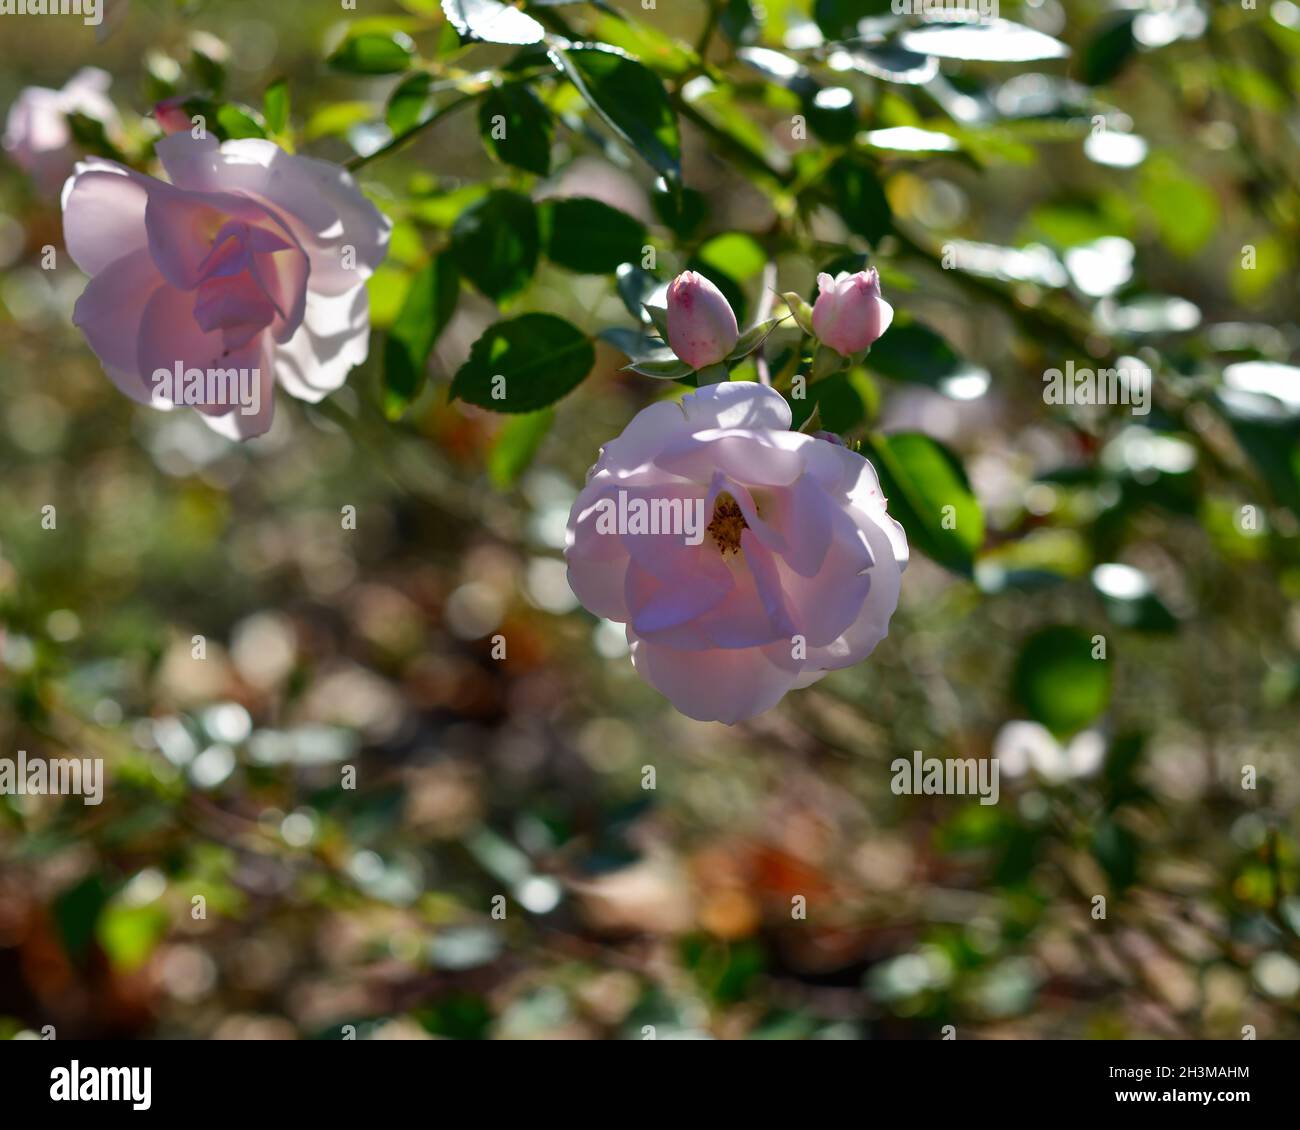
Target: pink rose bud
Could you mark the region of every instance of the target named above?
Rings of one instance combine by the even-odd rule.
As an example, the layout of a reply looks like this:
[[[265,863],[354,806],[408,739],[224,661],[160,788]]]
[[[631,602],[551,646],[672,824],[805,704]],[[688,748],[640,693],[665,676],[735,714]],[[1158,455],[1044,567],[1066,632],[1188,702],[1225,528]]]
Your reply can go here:
[[[158,102],[154,107],[152,112],[153,116],[165,134],[171,134],[191,130],[192,120],[183,107],[184,97],[174,97]]]
[[[669,344],[678,357],[696,370],[723,361],[735,346],[740,337],[736,317],[725,297],[713,283],[699,273],[688,271],[677,276],[669,286],[667,294],[667,315]]]
[[[821,342],[846,358],[867,348],[885,333],[893,320],[893,307],[881,297],[878,272],[873,268],[869,271],[850,274],[842,272],[834,279],[824,272],[818,276],[819,294],[813,308],[812,320],[814,333]]]

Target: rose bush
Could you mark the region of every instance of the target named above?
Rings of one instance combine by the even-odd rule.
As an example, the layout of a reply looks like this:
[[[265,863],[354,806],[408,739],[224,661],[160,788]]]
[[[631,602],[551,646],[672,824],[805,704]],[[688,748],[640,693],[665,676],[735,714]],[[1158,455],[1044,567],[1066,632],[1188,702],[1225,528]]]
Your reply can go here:
[[[625,625],[635,669],[690,718],[735,723],[770,709],[789,690],[808,685],[829,670],[854,664],[867,656],[887,633],[909,552],[903,529],[888,515],[877,475],[867,460],[839,444],[790,431],[791,409],[777,391],[739,380],[706,386],[677,402],[658,402],[641,411],[618,438],[605,445],[570,513],[566,553],[570,586],[586,608],[598,615]],[[620,490],[643,500],[703,500],[708,534],[698,546],[670,533],[602,533],[596,517]]]
[[[229,404],[202,404],[203,419],[228,437],[242,439],[265,433],[272,421],[275,383],[297,398],[314,403],[342,385],[351,369],[367,357],[370,326],[366,280],[385,256],[391,225],[362,195],[347,172],[327,162],[289,154],[262,138],[217,142],[179,131],[158,141],[156,149],[171,184],[97,157],[79,164],[63,190],[64,237],[70,256],[92,278],[74,308],[74,320],[120,390],[140,402],[155,403],[152,375],[158,369],[256,369],[261,383],[258,412],[246,415]]]

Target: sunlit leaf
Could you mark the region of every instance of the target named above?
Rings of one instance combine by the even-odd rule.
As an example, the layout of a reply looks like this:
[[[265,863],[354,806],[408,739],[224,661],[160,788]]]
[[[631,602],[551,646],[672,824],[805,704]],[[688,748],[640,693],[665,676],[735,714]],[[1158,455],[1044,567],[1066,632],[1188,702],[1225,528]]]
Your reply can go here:
[[[680,139],[676,118],[663,85],[653,71],[621,52],[586,46],[555,50],[556,55],[574,84],[599,115],[644,159],[661,174],[673,180],[680,179]]]
[[[451,395],[483,408],[502,413],[530,413],[546,407],[563,397],[585,379],[596,362],[592,342],[569,322],[549,314],[532,313],[494,324],[474,344],[467,360],[456,374],[451,387]]]
[[[553,125],[550,113],[538,97],[528,88],[518,85],[497,87],[484,94],[479,104],[479,130],[485,146],[499,162],[544,176],[550,172]]]
[[[1103,85],[1112,81],[1121,72],[1136,53],[1137,45],[1133,33],[1133,25],[1136,17],[1134,12],[1117,12],[1105,17],[1092,33],[1083,51],[1080,62],[1080,76],[1085,83],[1094,86]]]
[[[526,45],[540,42],[546,33],[543,25],[517,7],[495,0],[442,0],[442,8],[452,26],[461,34],[492,43],[515,45]]]
[[[554,262],[576,272],[592,274],[613,273],[621,264],[640,261],[646,237],[645,229],[640,221],[598,200],[580,197],[545,201],[540,207],[542,238],[546,255]]]
[[[395,31],[387,34],[369,33],[349,35],[326,61],[330,67],[341,72],[358,75],[379,75],[401,73],[409,68],[415,57],[415,46],[410,37],[401,32]]]
[[[1091,635],[1073,627],[1054,626],[1040,630],[1026,641],[1017,660],[1012,681],[1015,696],[1033,719],[1041,723],[1059,737],[1071,735],[1095,721],[1108,707],[1111,691],[1111,673],[1108,659],[1094,657],[1095,648]]]
[[[495,190],[466,209],[456,220],[452,233],[452,252],[463,274],[488,297],[499,301],[525,288],[535,271],[540,247],[540,236],[536,210],[529,197],[507,190]]]
[[[434,108],[430,94],[433,78],[423,71],[412,73],[401,81],[390,95],[385,115],[386,123],[394,135],[401,135],[428,118]]]
[[[857,158],[845,157],[836,163],[828,172],[825,179],[835,207],[851,231],[862,236],[874,245],[892,229],[892,214],[882,186],[873,169]]]
[[[1070,53],[1065,44],[1046,34],[1008,20],[996,19],[982,22],[925,25],[904,32],[898,39],[902,47],[919,54],[957,60],[1001,62],[1024,62],[1064,57]]]
[[[438,256],[414,277],[407,292],[404,303],[389,332],[384,355],[385,411],[395,417],[418,395],[423,383],[428,358],[439,336],[453,315],[459,295],[459,274],[448,256]]]
[[[512,417],[507,421],[495,439],[489,452],[487,464],[490,481],[499,489],[505,489],[514,484],[531,463],[550,429],[554,419],[554,409],[545,409]]]
[[[268,130],[273,134],[278,134],[284,131],[288,123],[290,103],[287,80],[280,78],[268,85],[263,96],[263,116]]]
[[[920,433],[899,433],[887,436],[874,434],[864,442],[863,453],[876,468],[892,515],[903,525],[911,545],[938,563],[962,575],[971,576],[975,554],[984,539],[984,517],[958,458],[940,442]]]

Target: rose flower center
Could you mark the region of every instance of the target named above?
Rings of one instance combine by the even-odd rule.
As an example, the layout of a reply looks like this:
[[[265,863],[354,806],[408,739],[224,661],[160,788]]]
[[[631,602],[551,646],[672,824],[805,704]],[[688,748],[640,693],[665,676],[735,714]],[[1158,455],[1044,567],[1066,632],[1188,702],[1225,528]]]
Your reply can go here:
[[[742,531],[748,527],[739,505],[731,494],[724,491],[719,494],[716,500],[712,519],[708,526],[707,530],[724,556],[729,552],[738,553],[741,547]]]

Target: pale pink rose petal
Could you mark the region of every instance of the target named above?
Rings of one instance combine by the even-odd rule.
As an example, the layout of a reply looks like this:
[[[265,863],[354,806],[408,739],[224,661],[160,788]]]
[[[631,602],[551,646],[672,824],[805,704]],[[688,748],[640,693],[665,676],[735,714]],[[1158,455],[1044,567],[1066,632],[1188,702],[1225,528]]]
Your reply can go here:
[[[142,247],[110,265],[110,269],[93,277],[74,306],[73,320],[101,361],[110,377],[123,393],[142,403],[149,403],[152,387],[142,376],[138,360],[139,328],[147,303],[157,289],[164,284],[147,249]]]
[[[298,399],[315,403],[342,386],[351,370],[365,361],[369,351],[369,313],[368,290],[363,284],[350,292],[335,296],[324,296],[307,291],[301,326],[287,342],[276,349],[274,354],[277,376],[286,389]]]
[[[630,629],[628,634],[633,664],[639,674],[669,699],[682,714],[700,721],[717,721],[730,724],[752,717],[774,706],[792,687],[797,676],[778,666],[759,648],[706,650],[695,652],[672,650],[639,638]]]
[[[88,275],[95,276],[133,251],[149,246],[145,215],[149,197],[142,177],[114,164],[97,160],[78,164],[78,173],[66,182],[62,197],[65,247],[76,265]]]
[[[710,481],[714,471],[719,471],[737,480],[762,486],[783,486],[794,482],[803,472],[803,463],[798,450],[806,437],[787,432],[720,428],[673,439],[655,461],[663,470],[699,481]]]

